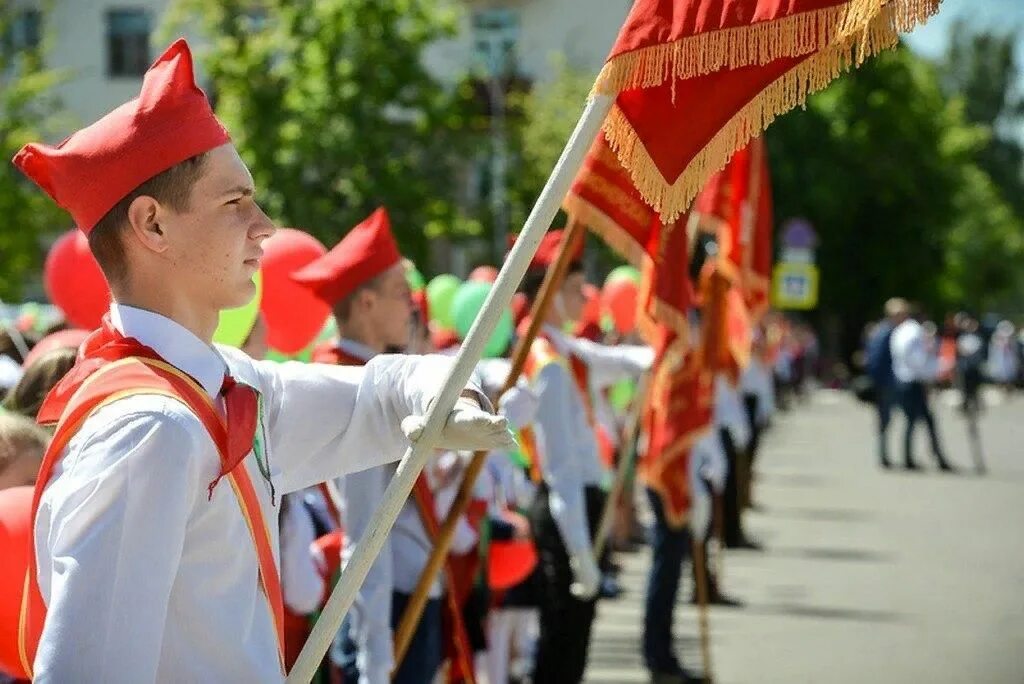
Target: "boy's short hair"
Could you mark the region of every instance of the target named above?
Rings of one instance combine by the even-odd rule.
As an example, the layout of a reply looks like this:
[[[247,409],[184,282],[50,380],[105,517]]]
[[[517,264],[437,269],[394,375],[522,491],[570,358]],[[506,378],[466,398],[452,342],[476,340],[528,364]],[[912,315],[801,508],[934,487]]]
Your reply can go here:
[[[0,473],[20,458],[26,456],[36,458],[41,462],[50,441],[50,434],[31,419],[21,415],[0,410]]]
[[[2,408],[18,414],[34,420],[48,393],[70,370],[76,362],[77,350],[72,348],[58,348],[46,353],[25,369],[25,373],[3,401]]]
[[[128,228],[128,210],[132,202],[139,196],[149,196],[179,212],[189,209],[192,188],[201,175],[207,153],[202,153],[177,164],[147,180],[121,200],[99,220],[88,236],[89,246],[108,281],[115,282],[123,280],[127,272],[127,266],[122,233]]]

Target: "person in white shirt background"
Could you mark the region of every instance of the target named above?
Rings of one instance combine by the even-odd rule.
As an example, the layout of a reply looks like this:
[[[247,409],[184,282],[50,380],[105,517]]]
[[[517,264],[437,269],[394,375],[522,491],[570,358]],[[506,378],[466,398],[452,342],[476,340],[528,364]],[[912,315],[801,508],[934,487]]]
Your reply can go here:
[[[605,475],[581,390],[570,368],[569,349],[559,329],[568,321],[578,318],[584,303],[581,254],[577,253],[550,309],[541,332],[530,351],[535,371],[526,373],[539,404],[533,428],[541,480],[531,508],[530,520],[540,560],[540,629],[533,680],[537,684],[582,682],[586,665],[590,634],[601,577],[591,544],[603,503],[601,485]],[[549,231],[524,279],[523,290],[531,302],[537,295],[546,270],[551,266],[561,239],[561,231]]]
[[[398,458],[423,421],[405,419],[426,413],[451,364],[441,358],[390,357],[359,368],[256,362],[240,351],[210,344],[220,310],[240,306],[253,297],[262,244],[275,228],[256,203],[252,178],[194,81],[189,46],[179,39],[158,59],[143,80],[142,96],[64,141],[59,148],[30,144],[16,157],[16,164],[73,215],[81,231],[92,232],[91,244],[114,294],[109,317],[109,333],[134,338],[193,379],[217,403],[226,374],[261,395],[257,421],[265,430],[264,458],[268,472],[250,455],[240,464],[258,485],[255,493],[274,549],[278,549],[278,507],[275,496]],[[39,589],[48,608],[34,665],[37,682],[151,682],[212,681],[279,682],[283,679],[273,618],[257,579],[259,564],[242,511],[228,483],[208,489],[220,466],[219,452],[191,408],[171,396],[143,395],[114,401],[87,418],[72,438],[42,496],[35,529]],[[469,391],[449,417],[438,446],[458,449],[503,448],[510,444],[506,421],[481,410],[477,391]]]
[[[913,433],[917,422],[924,422],[928,430],[933,455],[940,470],[948,472],[953,471],[943,452],[934,417],[929,405],[927,386],[935,377],[938,371],[936,356],[930,352],[925,329],[913,314],[912,308],[904,304],[900,309],[893,312],[895,325],[890,340],[890,349],[896,384],[896,396],[906,420],[904,439],[904,467],[909,470],[919,469],[913,457]]]

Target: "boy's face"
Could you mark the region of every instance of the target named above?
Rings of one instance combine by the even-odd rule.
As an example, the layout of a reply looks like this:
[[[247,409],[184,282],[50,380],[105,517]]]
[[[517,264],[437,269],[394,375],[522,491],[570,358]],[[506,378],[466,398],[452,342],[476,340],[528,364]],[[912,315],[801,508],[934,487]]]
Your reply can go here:
[[[411,290],[405,276],[405,266],[399,263],[381,274],[375,287],[362,292],[364,310],[386,346],[392,347],[405,348],[410,340],[412,317],[414,306]]]
[[[259,268],[262,255],[262,242],[273,234],[275,227],[255,201],[253,179],[231,143],[212,149],[207,155],[201,175],[192,188],[188,210],[177,212],[167,207],[162,208],[160,222],[168,247],[166,255],[180,276],[176,285],[188,294],[191,301],[203,302],[218,310],[244,305],[254,296],[255,287],[251,280]]]
[[[578,321],[582,315],[583,309],[586,303],[586,297],[584,292],[585,278],[583,272],[574,272],[567,275],[561,289],[562,301],[564,309],[564,314],[567,319],[573,321]]]

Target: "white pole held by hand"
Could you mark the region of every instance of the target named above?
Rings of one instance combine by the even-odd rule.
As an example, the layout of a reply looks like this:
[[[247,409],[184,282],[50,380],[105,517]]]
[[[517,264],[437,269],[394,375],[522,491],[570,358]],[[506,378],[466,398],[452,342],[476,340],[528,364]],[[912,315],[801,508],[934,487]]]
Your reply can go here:
[[[540,195],[463,344],[437,399],[428,412],[423,432],[419,440],[407,450],[384,494],[383,500],[352,555],[287,679],[289,683],[307,683],[311,681],[358,592],[438,439],[444,424],[479,360],[500,316],[507,308],[515,291],[579,169],[588,150],[599,131],[614,101],[611,97],[596,95],[589,100],[553,171]]]

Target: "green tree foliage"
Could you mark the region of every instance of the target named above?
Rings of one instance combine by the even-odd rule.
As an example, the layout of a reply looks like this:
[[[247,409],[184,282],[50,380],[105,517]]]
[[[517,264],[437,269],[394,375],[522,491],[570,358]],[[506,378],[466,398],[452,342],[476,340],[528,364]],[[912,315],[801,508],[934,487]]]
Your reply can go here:
[[[990,132],[991,139],[978,153],[978,163],[989,175],[998,187],[1004,200],[1010,203],[1019,215],[1024,215],[1024,150],[1020,141],[1024,128],[1024,95],[1014,89],[1021,76],[1021,71],[1014,58],[1014,44],[1017,38],[1013,33],[972,32],[963,20],[954,23],[947,52],[939,65],[944,89],[952,96],[963,98],[967,121],[985,126]]]
[[[885,297],[900,295],[921,301],[934,313],[956,306],[983,307],[1009,296],[1019,283],[1016,273],[1023,255],[1020,220],[1001,198],[988,175],[975,162],[990,140],[986,128],[966,122],[963,100],[944,95],[935,67],[904,48],[881,54],[808,101],[808,106],[783,116],[768,132],[777,218],[804,216],[813,223],[820,236],[818,255],[822,273],[820,312],[842,318],[847,351],[852,347],[864,322],[877,317]]]
[[[21,146],[31,141],[50,140],[59,104],[51,91],[61,78],[60,73],[44,68],[40,50],[24,43],[24,27],[16,24],[26,21],[24,11],[8,3],[0,3],[0,218],[0,299],[17,300],[23,293],[25,284],[41,267],[41,243],[43,236],[69,224],[68,217],[14,167],[9,161]]]
[[[171,26],[182,20],[212,38],[201,52],[202,72],[208,77],[218,113],[226,123],[257,184],[261,202],[276,221],[310,231],[330,245],[380,205],[387,206],[402,250],[414,259],[424,259],[430,237],[475,234],[480,225],[458,213],[459,164],[470,142],[471,112],[461,89],[445,88],[426,71],[421,57],[427,45],[453,35],[456,17],[429,0],[221,0],[181,0]]]

